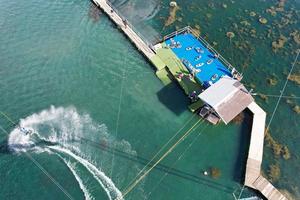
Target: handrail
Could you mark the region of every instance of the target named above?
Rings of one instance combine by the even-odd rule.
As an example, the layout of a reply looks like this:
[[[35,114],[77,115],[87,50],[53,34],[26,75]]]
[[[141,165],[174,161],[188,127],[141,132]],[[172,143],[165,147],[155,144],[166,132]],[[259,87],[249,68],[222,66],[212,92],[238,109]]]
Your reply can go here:
[[[152,47],[153,45],[146,40],[142,34],[138,31],[136,29],[126,18],[126,17],[123,16],[123,14],[121,14],[117,8],[108,0],[106,0],[106,2],[112,9],[122,20],[126,20],[126,25],[134,31],[142,40],[145,44],[153,50]]]
[[[213,54],[215,54],[219,55],[218,59],[226,66],[227,66],[228,69],[233,70],[233,69],[237,72],[238,76],[242,78],[242,74],[237,71],[223,56],[208,43],[205,39],[200,36],[197,36],[197,35],[193,29],[189,26],[187,26],[183,28],[167,35],[164,37],[164,41],[175,36],[176,35],[186,32],[191,33],[202,43],[203,43],[206,48],[210,50]]]

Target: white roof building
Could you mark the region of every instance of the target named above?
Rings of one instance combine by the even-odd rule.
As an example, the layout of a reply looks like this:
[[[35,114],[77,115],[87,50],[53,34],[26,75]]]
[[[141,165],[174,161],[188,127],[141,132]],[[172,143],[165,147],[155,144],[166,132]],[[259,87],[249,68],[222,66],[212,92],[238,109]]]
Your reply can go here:
[[[222,78],[199,95],[199,97],[202,101],[211,106],[222,120],[227,124],[247,107],[251,103],[254,101],[253,97],[249,93],[243,85],[238,81],[229,77],[222,77]]]

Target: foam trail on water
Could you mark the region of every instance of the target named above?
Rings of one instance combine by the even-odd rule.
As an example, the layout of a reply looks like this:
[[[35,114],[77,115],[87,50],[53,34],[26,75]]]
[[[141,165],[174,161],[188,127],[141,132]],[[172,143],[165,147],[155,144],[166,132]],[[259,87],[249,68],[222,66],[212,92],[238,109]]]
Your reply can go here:
[[[79,186],[84,194],[85,198],[85,200],[94,200],[94,199],[91,195],[88,190],[85,186],[82,180],[78,174],[77,173],[75,169],[74,163],[73,165],[70,161],[68,161],[60,156],[61,155],[58,155],[64,162],[70,170],[74,176],[77,181],[79,185]]]
[[[25,149],[31,148],[33,147],[35,143],[31,139],[30,135],[26,135],[20,132],[19,128],[15,128],[9,135],[8,140],[8,144],[9,150],[17,152],[23,151],[23,152],[27,150]]]
[[[104,189],[106,192],[110,200],[114,199],[115,200],[122,200],[123,198],[122,194],[114,184],[110,178],[108,177],[94,165],[90,163],[90,162],[75,154],[71,151],[67,149],[59,147],[60,146],[49,146],[49,148],[68,155],[70,156],[83,165],[94,177]]]
[[[92,164],[92,159],[86,157],[85,154],[91,155],[94,151],[85,147],[80,141],[82,137],[92,141],[96,141],[100,139],[107,142],[107,145],[115,144],[120,145],[124,148],[127,147],[131,150],[130,145],[126,143],[125,147],[121,145],[124,142],[119,142],[109,135],[105,124],[100,124],[94,123],[90,116],[86,114],[80,115],[77,111],[75,107],[56,107],[52,106],[49,109],[43,110],[39,113],[35,113],[25,118],[20,120],[19,126],[31,130],[34,134],[23,134],[18,127],[11,131],[7,141],[9,150],[13,152],[24,152],[29,151],[33,153],[43,153],[56,154],[63,159],[67,156],[75,160],[88,170],[91,175],[101,186],[110,200],[123,199],[122,194],[114,184],[110,178],[105,175],[105,173],[98,169],[96,165]],[[64,160],[67,166],[71,171],[76,179],[86,199],[93,199],[84,183],[76,170],[76,167]],[[109,159],[104,153],[103,155],[102,162]],[[81,152],[84,148],[84,153]]]

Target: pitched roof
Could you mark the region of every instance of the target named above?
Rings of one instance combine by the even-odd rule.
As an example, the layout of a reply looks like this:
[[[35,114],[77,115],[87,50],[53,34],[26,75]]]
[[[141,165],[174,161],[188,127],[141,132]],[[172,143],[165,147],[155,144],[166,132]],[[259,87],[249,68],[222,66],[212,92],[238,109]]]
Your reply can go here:
[[[217,113],[224,122],[226,124],[230,122],[234,118],[241,112],[251,103],[254,101],[253,97],[249,93],[243,85],[238,81],[229,77],[222,77],[222,78],[203,92],[199,96],[200,99],[212,107]]]

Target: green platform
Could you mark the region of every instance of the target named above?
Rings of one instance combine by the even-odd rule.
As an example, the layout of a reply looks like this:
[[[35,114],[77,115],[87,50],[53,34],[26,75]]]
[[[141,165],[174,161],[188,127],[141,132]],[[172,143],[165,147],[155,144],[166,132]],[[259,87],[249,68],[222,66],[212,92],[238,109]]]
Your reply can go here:
[[[201,84],[196,82],[194,79],[190,79],[188,70],[186,68],[170,48],[167,47],[165,43],[161,43],[162,48],[157,49],[156,51],[156,55],[150,59],[153,65],[154,65],[157,70],[156,73],[157,77],[166,85],[171,84],[172,80],[176,80],[184,91],[186,95],[188,95],[195,91],[199,94],[202,90]],[[197,111],[203,104],[203,102],[199,100],[198,101],[189,105],[189,109],[193,112]],[[183,78],[178,78],[179,71],[185,75]]]
[[[173,52],[172,50],[167,47],[166,47],[165,43],[162,43],[162,48],[158,49],[156,52],[156,54],[164,64],[166,67],[165,73],[167,72],[171,74],[173,78],[177,80],[177,81],[183,89],[186,94],[188,95],[195,91],[199,94],[202,90],[201,85],[198,83],[193,79],[191,80],[188,76],[189,73],[185,67]],[[180,79],[176,77],[180,71],[181,72],[187,75]],[[165,79],[162,75],[164,74],[162,72],[159,77]]]
[[[152,63],[156,68],[158,71],[159,71],[165,68],[166,64],[162,61],[158,55],[157,54],[150,59]]]

